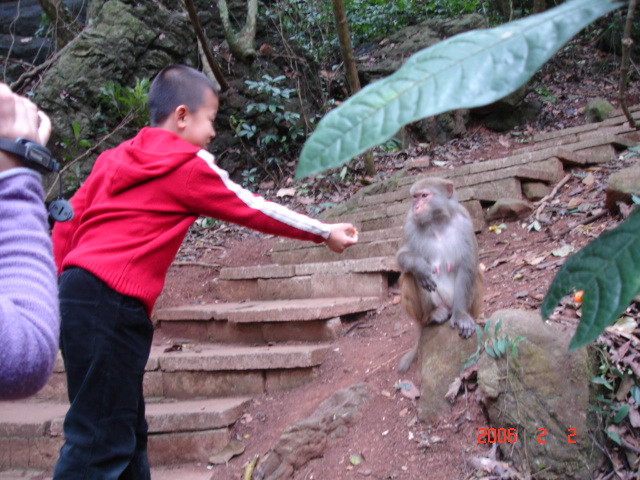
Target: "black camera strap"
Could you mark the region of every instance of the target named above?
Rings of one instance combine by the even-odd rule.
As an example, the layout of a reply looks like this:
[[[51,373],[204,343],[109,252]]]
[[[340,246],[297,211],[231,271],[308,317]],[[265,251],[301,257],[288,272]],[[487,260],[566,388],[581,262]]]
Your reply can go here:
[[[60,169],[58,162],[52,158],[51,152],[45,147],[33,141],[21,137],[14,141],[4,138],[0,138],[0,149],[18,156],[25,165],[42,173],[56,172]]]
[[[20,158],[24,165],[37,171],[44,174],[52,172],[58,172],[60,188],[58,198],[51,203],[48,208],[49,214],[53,220],[62,222],[72,220],[74,213],[70,203],[62,196],[62,177],[59,172],[60,166],[58,162],[53,158],[49,149],[37,143],[25,138],[19,138],[15,141],[4,138],[0,138],[0,149],[15,155]]]

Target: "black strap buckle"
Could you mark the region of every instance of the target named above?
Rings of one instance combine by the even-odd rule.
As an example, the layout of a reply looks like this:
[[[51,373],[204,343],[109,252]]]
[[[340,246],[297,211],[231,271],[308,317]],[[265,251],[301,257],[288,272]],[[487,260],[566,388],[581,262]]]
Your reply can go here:
[[[25,166],[32,168],[42,173],[57,172],[60,167],[58,162],[52,158],[51,152],[45,147],[31,140],[21,137],[14,141],[4,138],[0,138],[0,150],[4,150],[17,156],[24,162]]]

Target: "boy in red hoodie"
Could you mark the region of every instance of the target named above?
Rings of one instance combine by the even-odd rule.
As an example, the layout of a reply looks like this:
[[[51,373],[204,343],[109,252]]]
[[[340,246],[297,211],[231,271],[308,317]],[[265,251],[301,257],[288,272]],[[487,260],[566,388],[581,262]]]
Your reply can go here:
[[[72,221],[56,224],[53,231],[54,253],[59,272],[59,291],[61,310],[61,345],[67,376],[70,407],[64,422],[65,440],[54,473],[54,480],[150,479],[146,450],[147,438],[142,381],[151,346],[153,329],[149,316],[162,289],[166,273],[190,226],[201,215],[229,221],[267,233],[326,244],[332,251],[340,252],[357,241],[357,232],[351,224],[326,224],[267,201],[232,182],[226,172],[218,167],[206,147],[215,136],[213,124],[218,110],[217,88],[204,74],[184,65],[174,65],[161,71],[152,83],[148,96],[152,127],[145,127],[133,138],[99,156],[90,175],[71,200],[76,215]]]

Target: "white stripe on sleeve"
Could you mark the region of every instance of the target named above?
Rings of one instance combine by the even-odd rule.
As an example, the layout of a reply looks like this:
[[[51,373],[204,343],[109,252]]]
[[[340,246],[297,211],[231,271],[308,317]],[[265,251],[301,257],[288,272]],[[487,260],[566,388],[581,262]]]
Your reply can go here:
[[[255,195],[230,179],[228,172],[216,165],[214,156],[205,150],[200,150],[197,155],[204,160],[213,171],[220,177],[227,189],[234,193],[238,198],[250,208],[257,210],[270,217],[289,226],[321,236],[325,239],[329,237],[331,230],[331,226],[320,221],[293,211],[282,205],[272,202],[266,200],[262,197]]]

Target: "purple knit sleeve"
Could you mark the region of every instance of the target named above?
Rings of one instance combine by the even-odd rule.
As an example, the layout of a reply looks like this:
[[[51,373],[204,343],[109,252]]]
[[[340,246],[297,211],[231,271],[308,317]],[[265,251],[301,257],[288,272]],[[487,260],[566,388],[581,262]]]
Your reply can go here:
[[[52,370],[58,350],[59,322],[59,311],[55,270],[45,208],[42,201],[44,195],[39,174],[26,168],[16,168],[0,173],[0,399],[12,399],[25,397],[35,393],[46,383]]]

